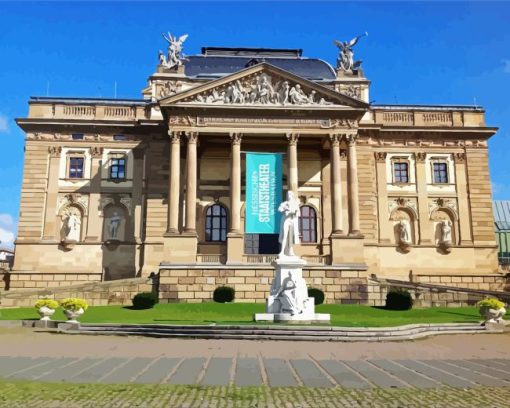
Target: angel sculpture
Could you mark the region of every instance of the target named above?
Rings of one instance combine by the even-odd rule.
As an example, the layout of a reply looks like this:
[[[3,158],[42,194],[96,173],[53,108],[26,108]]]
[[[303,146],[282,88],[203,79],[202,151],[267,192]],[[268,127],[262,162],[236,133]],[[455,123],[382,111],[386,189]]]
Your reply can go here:
[[[340,41],[334,40],[334,44],[338,47],[340,51],[339,55],[337,59],[337,70],[341,70],[347,72],[351,72],[356,69],[360,67],[362,62],[362,60],[354,61],[353,54],[354,56],[353,49],[361,37],[368,36],[368,31],[364,34],[356,37],[349,41],[342,42]]]
[[[170,68],[182,65],[182,61],[184,58],[184,54],[182,54],[183,44],[187,38],[188,34],[183,35],[177,39],[177,38],[172,36],[169,31],[168,34],[162,33],[164,39],[169,43],[168,48],[168,55],[167,62],[166,66]]]
[[[162,66],[168,67],[168,62],[166,57],[162,51],[160,49],[158,55],[159,60],[159,64]]]

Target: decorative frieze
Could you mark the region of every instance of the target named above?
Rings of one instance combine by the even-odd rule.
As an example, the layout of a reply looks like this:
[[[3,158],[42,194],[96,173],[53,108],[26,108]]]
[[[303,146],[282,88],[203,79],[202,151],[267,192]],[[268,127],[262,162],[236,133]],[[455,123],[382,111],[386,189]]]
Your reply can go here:
[[[88,212],[88,203],[89,199],[88,195],[85,195],[74,193],[70,194],[66,194],[58,197],[57,202],[56,208],[57,210],[56,215],[61,214],[63,210],[67,207],[74,205],[80,206],[86,216]]]
[[[463,153],[456,153],[454,154],[455,162],[460,163],[465,163],[466,159],[466,154],[462,152]]]
[[[415,199],[406,198],[402,197],[397,197],[399,198],[390,199],[388,203],[388,207],[389,215],[391,216],[396,209],[401,208],[407,208],[411,210],[415,215],[417,219],[417,216],[418,212],[417,205]]]
[[[456,216],[457,218],[458,213],[457,202],[455,198],[437,198],[430,201],[429,202],[428,206],[429,212],[429,216],[432,216],[433,212],[439,209],[444,208],[451,210]]]
[[[265,73],[250,75],[232,82],[216,87],[193,96],[183,101],[187,103],[241,105],[333,105],[334,103],[321,96],[317,95],[316,91],[312,89],[305,89],[301,84],[290,81],[284,78],[278,78],[272,75]]]
[[[427,154],[423,152],[418,152],[416,153],[415,154],[415,158],[417,162],[425,162]]]
[[[385,152],[375,151],[374,154],[376,162],[384,162],[386,161],[387,153]]]
[[[61,146],[50,146],[48,149],[48,151],[50,155],[50,157],[58,158],[61,154],[62,148]]]
[[[101,158],[103,153],[103,149],[102,147],[94,146],[90,148],[90,154],[92,158]]]

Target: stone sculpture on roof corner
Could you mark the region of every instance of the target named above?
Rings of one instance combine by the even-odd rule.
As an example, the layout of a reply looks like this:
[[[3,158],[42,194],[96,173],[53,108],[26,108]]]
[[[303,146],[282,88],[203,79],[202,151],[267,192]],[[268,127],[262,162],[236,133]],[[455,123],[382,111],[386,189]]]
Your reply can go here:
[[[184,42],[187,38],[189,34],[184,34],[178,38],[173,36],[169,31],[168,34],[162,33],[163,38],[168,42],[168,50],[166,58],[162,52],[163,51],[159,51],[159,57],[160,65],[164,66],[168,68],[172,68],[178,66],[183,65],[182,61],[185,60],[185,56],[182,52]]]
[[[353,48],[358,42],[362,37],[368,36],[368,32],[363,33],[365,34],[356,37],[349,41],[340,42],[340,41],[334,40],[334,44],[339,48],[339,55],[337,59],[337,65],[336,67],[337,71],[351,72],[357,69],[361,66],[362,60],[354,61],[354,55]]]

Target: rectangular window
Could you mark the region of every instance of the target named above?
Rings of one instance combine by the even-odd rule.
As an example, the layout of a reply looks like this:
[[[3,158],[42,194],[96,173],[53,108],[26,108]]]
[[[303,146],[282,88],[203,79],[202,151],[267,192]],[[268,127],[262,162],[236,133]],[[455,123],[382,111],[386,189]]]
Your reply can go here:
[[[125,179],[126,177],[126,159],[124,158],[111,158],[110,165],[110,179],[116,179],[114,180]]]
[[[80,133],[74,133],[76,134],[72,134],[72,140],[83,140],[84,138],[84,134]]]
[[[394,183],[409,183],[409,162],[394,161],[393,164]]]
[[[126,140],[126,139],[125,135],[121,134],[117,134],[113,136],[113,139],[117,141],[119,141]]]
[[[84,161],[84,157],[70,157],[69,160],[69,172],[68,177],[71,178],[75,179],[79,179],[83,178]]]
[[[448,182],[448,170],[447,163],[441,162],[436,162],[438,163],[433,163],[433,182],[439,184],[447,184]]]

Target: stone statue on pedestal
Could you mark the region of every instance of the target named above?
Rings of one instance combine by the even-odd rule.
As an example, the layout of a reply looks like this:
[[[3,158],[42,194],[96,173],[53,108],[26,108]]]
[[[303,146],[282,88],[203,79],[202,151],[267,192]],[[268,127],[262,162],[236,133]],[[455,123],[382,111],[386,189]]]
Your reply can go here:
[[[117,212],[114,212],[112,217],[110,219],[108,225],[108,231],[109,239],[119,239],[117,235],[118,235],[118,231],[123,217],[119,216]]]
[[[404,245],[411,245],[412,243],[410,236],[410,228],[409,224],[407,220],[401,220],[398,225],[399,239],[399,244]]]
[[[68,241],[76,241],[76,242],[80,241],[80,234],[81,220],[78,215],[74,213],[70,213],[67,217],[65,221],[65,240]]]
[[[279,212],[283,213],[280,226],[279,241],[281,245],[281,249],[278,257],[296,257],[293,248],[293,244],[299,244],[300,241],[299,236],[299,221],[300,211],[298,199],[295,199],[293,192],[290,190],[287,194],[287,200],[281,203],[278,209]]]
[[[441,240],[440,242],[444,244],[451,244],[452,239],[451,234],[452,231],[451,226],[451,222],[449,221],[444,220],[441,224]]]
[[[182,61],[184,58],[184,54],[182,54],[183,44],[187,38],[189,34],[182,35],[180,38],[174,37],[168,32],[168,36],[163,32],[163,37],[168,43],[168,55],[165,66],[169,68],[173,68],[173,67],[182,65]],[[160,63],[163,62],[160,55]]]
[[[340,42],[342,41],[333,40],[335,44],[340,50],[337,60],[337,70],[341,70],[345,72],[351,72],[356,69],[360,67],[362,62],[362,60],[354,61],[353,54],[354,56],[353,48],[361,37],[368,36],[368,31],[364,34],[356,37],[349,41]]]

